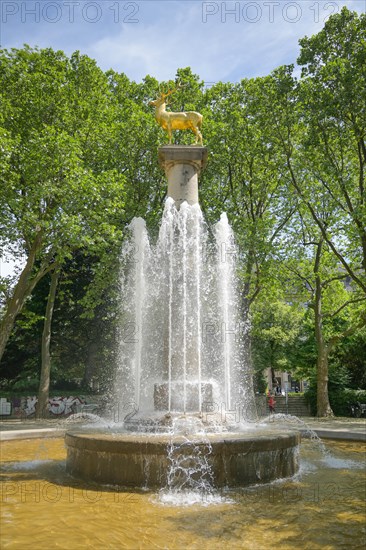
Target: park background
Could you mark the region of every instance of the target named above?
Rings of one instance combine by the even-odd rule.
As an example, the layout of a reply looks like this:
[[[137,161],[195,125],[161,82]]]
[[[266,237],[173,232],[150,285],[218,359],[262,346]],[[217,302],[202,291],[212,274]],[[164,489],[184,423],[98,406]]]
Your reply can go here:
[[[278,12],[254,11],[264,3],[224,3],[227,9],[216,3],[188,3],[183,12],[171,8],[184,3],[83,3],[78,27],[77,10],[71,23],[64,3],[33,3],[3,2],[1,69],[1,146],[0,243],[2,257],[12,259],[11,269],[1,273],[1,395],[38,393],[40,403],[45,403],[50,392],[108,392],[116,361],[116,340],[123,330],[123,313],[116,306],[119,283],[119,254],[133,216],[145,217],[151,234],[156,236],[166,193],[165,178],[157,162],[157,148],[167,141],[164,132],[157,126],[149,102],[163,90],[182,85],[171,99],[170,110],[197,110],[204,115],[203,139],[211,155],[200,181],[200,200],[209,228],[225,210],[236,234],[242,317],[252,327],[245,334],[257,392],[264,392],[268,382],[262,373],[290,372],[294,379],[309,381],[308,395],[314,415],[347,414],[352,401],[365,401],[366,321],[365,105],[366,27],[363,2],[334,3],[339,9],[329,18],[322,3],[317,3],[318,13],[306,3],[288,3]],[[176,143],[191,143],[191,135],[175,133]],[[153,16],[158,17],[162,30],[158,36]],[[92,24],[94,45],[88,44]],[[342,3],[357,10],[340,9]],[[180,47],[188,34],[187,48]],[[75,45],[76,28],[81,32]],[[227,38],[236,29],[232,42]]]

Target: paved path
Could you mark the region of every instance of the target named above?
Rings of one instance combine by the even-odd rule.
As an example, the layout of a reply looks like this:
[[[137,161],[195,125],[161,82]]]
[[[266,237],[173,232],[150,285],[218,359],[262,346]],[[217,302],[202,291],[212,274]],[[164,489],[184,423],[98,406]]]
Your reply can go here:
[[[301,418],[309,428],[316,432],[319,437],[323,438],[345,440],[362,441],[366,441],[366,419],[358,419],[342,417],[331,419]],[[301,429],[303,436],[306,436],[306,430]]]
[[[42,421],[28,420],[21,420],[23,421],[9,419],[7,420],[0,421],[0,441],[40,438],[52,438],[63,437],[68,427],[63,423],[58,420],[46,420]]]

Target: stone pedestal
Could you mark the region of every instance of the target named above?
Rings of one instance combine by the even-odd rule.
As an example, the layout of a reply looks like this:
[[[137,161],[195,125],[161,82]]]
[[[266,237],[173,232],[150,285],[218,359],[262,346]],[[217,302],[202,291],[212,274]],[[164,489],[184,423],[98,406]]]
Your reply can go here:
[[[168,196],[174,199],[178,209],[182,202],[186,201],[191,205],[198,203],[198,177],[201,171],[206,167],[208,152],[206,147],[196,146],[167,145],[159,148],[159,162],[166,174],[168,181]]]

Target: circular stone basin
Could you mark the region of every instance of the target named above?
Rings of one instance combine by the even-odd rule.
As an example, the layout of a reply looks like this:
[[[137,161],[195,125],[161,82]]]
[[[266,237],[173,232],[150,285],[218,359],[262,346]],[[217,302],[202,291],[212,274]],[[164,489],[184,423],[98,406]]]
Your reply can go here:
[[[177,456],[185,468],[197,469],[197,460],[203,460],[208,466],[205,475],[215,487],[231,487],[270,482],[275,479],[293,476],[298,470],[298,446],[300,442],[300,433],[276,430],[271,433],[261,433],[255,430],[244,433],[207,434],[190,436],[162,434],[103,433],[80,430],[66,433],[65,439],[67,450],[67,471],[72,475],[90,481],[134,487],[154,488],[167,486],[168,477],[171,473]]]

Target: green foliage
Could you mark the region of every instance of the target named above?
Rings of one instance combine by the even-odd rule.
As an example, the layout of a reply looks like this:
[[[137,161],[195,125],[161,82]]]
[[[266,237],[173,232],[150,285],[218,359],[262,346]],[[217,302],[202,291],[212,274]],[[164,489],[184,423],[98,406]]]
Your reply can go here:
[[[333,359],[337,365],[341,365],[346,368],[349,375],[349,387],[356,389],[362,389],[366,390],[366,328],[364,327],[346,338],[342,338],[334,354]]]
[[[366,14],[359,15],[344,8],[341,12],[328,20],[317,35],[300,40],[301,50],[298,61],[303,67],[299,95],[302,119],[302,136],[299,156],[302,181],[298,188],[334,253],[340,254],[338,258],[354,281],[366,293],[366,216],[364,183],[366,159],[365,137],[366,133],[366,90],[364,84],[366,76]],[[321,220],[318,212],[325,194],[328,205],[328,218]]]
[[[254,374],[253,380],[254,388],[254,392],[257,394],[265,394],[267,383],[266,379],[264,378],[263,371],[257,370],[256,370]]]
[[[3,102],[2,121],[6,161],[0,175],[2,192],[0,196],[1,228],[0,246],[14,251],[17,256],[23,256],[35,262],[31,276],[36,279],[54,262],[61,266],[76,249],[102,251],[113,240],[121,240],[121,223],[115,221],[123,215],[125,178],[114,166],[110,166],[105,158],[103,143],[113,125],[114,110],[107,77],[91,59],[76,52],[69,60],[62,52],[55,52],[50,49],[39,50],[26,47],[21,50],[0,50],[0,85]],[[23,285],[27,292],[28,278]]]
[[[273,78],[266,77],[249,80],[243,80],[237,84],[228,84],[218,83],[207,91],[205,100],[206,104],[205,138],[212,152],[209,162],[202,179],[202,205],[209,222],[217,220],[219,211],[226,211],[234,230],[239,248],[240,277],[242,282],[243,306],[247,311],[261,290],[270,289],[272,282],[272,260],[287,225],[290,221],[294,208],[292,197],[287,193],[284,179],[280,177],[283,170],[283,155],[277,142],[273,140],[274,133],[267,112],[267,103],[276,85]]]
[[[24,380],[26,384],[27,377],[39,381],[39,376],[41,364],[41,341],[45,310],[49,285],[49,277],[47,274],[35,289],[30,300],[17,319],[2,360],[0,364],[0,380],[11,380],[13,384],[20,380]]]
[[[274,370],[287,371],[292,372],[296,364],[291,362],[292,357],[290,353],[291,348],[299,334],[303,313],[299,307],[288,304],[281,300],[274,301],[273,299],[269,301],[267,296],[261,296],[252,307],[252,326],[253,360],[255,370],[263,371],[264,369],[271,368]]]
[[[225,210],[237,236],[242,317],[252,319],[251,344],[258,389],[263,387],[263,369],[289,370],[298,378],[313,379],[321,354],[329,360],[331,405],[343,410],[334,396],[336,380],[342,380],[341,387],[365,388],[366,341],[364,332],[366,280],[365,136],[366,132],[366,17],[343,9],[341,13],[329,18],[320,33],[300,40],[301,78],[295,78],[292,65],[277,68],[268,76],[231,83],[219,82],[205,91],[202,80],[188,68],[178,69],[174,80],[160,83],[149,74],[140,84],[132,81],[124,74],[99,69],[94,61],[76,51],[70,58],[58,50],[30,48],[0,51],[0,250],[10,249],[18,256],[35,257],[28,280],[39,280],[16,325],[3,360],[2,377],[38,378],[40,334],[49,283],[46,272],[57,264],[62,266],[53,324],[52,363],[54,381],[82,377],[86,383],[112,365],[118,269],[116,261],[128,225],[134,216],[145,217],[150,232],[156,236],[166,193],[165,177],[157,162],[157,147],[167,142],[167,135],[156,123],[150,102],[162,91],[180,85],[169,101],[168,110],[195,110],[204,114],[203,135],[209,150],[209,162],[200,179],[200,201],[210,228]],[[10,281],[0,279],[4,315],[11,299]],[[192,143],[190,132],[174,132],[175,143]],[[317,340],[313,328],[318,324]]]
[[[335,415],[338,416],[351,416],[350,405],[358,402],[366,404],[366,390],[357,390],[346,387],[342,388],[338,386],[329,386],[329,396],[330,404]],[[317,388],[315,384],[304,393],[305,397],[309,403],[312,415],[316,416],[317,412],[316,404],[317,402]]]
[[[39,382],[38,378],[32,378],[28,376],[26,376],[26,372],[22,372],[22,375],[18,377],[18,379],[12,384],[11,389],[16,391],[14,392],[26,392],[28,393],[34,391],[35,393],[38,389]]]

